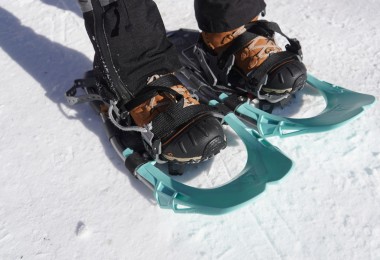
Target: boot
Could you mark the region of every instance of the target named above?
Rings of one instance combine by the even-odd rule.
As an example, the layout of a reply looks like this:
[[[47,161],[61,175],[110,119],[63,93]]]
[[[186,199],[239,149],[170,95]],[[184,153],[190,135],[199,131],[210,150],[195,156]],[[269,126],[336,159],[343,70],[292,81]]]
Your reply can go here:
[[[220,123],[218,119],[213,117],[208,106],[201,105],[177,79],[171,74],[161,76],[156,75],[151,78],[146,88],[163,85],[161,81],[172,81],[170,88],[173,92],[163,92],[144,101],[131,110],[130,114],[135,125],[140,127],[151,126],[160,138],[162,146],[162,155],[161,160],[180,163],[194,163],[206,160],[212,157],[226,147],[226,139]],[[173,127],[178,119],[181,121],[176,127]],[[152,154],[151,147],[147,146],[147,150]],[[187,120],[182,120],[181,117],[188,117]],[[187,113],[193,114],[188,116]]]
[[[288,38],[280,29],[277,24],[260,20],[256,17],[249,23],[231,31],[219,33],[214,33],[202,32],[201,37],[206,50],[212,55],[217,56],[219,60],[219,64],[227,60],[229,55],[234,55],[233,71],[231,74],[239,80],[230,79],[229,83],[233,82],[233,86],[245,87],[255,95],[274,103],[281,100],[281,96],[286,96],[297,91],[304,86],[306,79],[306,69],[304,65],[301,61],[302,55],[300,46],[297,40]],[[289,40],[290,44],[286,50],[282,50],[277,44],[274,38],[274,32],[280,33]],[[244,86],[240,85],[242,81]]]
[[[141,132],[142,139],[148,153],[159,162],[190,163],[196,163],[210,158],[226,147],[226,139],[220,121],[214,117],[210,107],[199,103],[175,76],[170,69],[175,68],[177,57],[173,57],[172,52],[177,55],[173,46],[167,41],[164,28],[160,26],[160,20],[156,25],[163,31],[162,39],[157,39],[157,44],[152,43],[154,50],[147,49],[145,54],[136,54],[128,40],[134,30],[129,28],[135,24],[131,21],[134,15],[139,15],[131,10],[126,10],[128,4],[140,7],[139,3],[123,1],[114,2],[106,6],[100,6],[99,1],[92,1],[93,10],[83,13],[87,32],[95,49],[94,70],[97,80],[98,92],[102,97],[105,103],[109,104],[108,115],[117,128],[126,131],[137,131]],[[134,55],[141,58],[135,62],[147,64],[146,68],[134,67],[134,63],[128,64],[124,62],[128,57]],[[147,2],[150,6],[149,19],[159,14],[152,0]],[[141,76],[137,77],[132,71],[138,71]],[[149,59],[153,62],[145,62],[143,58]],[[159,63],[163,67],[154,67]],[[173,61],[173,67],[169,61]],[[139,31],[141,37],[143,32]],[[156,33],[157,28],[153,28]]]

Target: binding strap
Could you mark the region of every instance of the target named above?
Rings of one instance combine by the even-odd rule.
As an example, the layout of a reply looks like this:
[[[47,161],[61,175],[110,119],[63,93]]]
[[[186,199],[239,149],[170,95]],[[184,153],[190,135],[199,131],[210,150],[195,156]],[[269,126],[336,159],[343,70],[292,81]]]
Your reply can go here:
[[[150,130],[154,135],[154,139],[160,139],[164,137],[177,129],[182,125],[197,117],[216,110],[209,106],[201,104],[184,107],[184,97],[170,87],[183,84],[172,74],[168,74],[157,79],[150,83],[132,100],[120,107],[126,111],[130,111],[141,104],[145,101],[156,96],[157,95],[165,93],[172,95],[177,101],[169,105],[166,111],[160,113],[152,120],[151,125],[152,126]]]
[[[263,97],[260,93],[262,86],[265,85],[268,78],[268,75],[271,71],[279,66],[292,60],[302,59],[302,51],[301,46],[298,40],[294,38],[290,38],[285,34],[282,31],[278,24],[264,20],[253,21],[244,26],[246,31],[233,40],[230,46],[218,56],[218,66],[223,65],[228,58],[244,48],[255,38],[261,36],[268,38],[273,38],[275,33],[278,33],[287,39],[289,43],[285,46],[286,50],[278,53],[271,53],[267,59],[257,68],[251,71],[246,75],[248,80],[247,88],[251,91],[258,97],[262,99],[266,99],[272,102],[276,102],[284,97],[275,95],[275,96],[267,94]]]
[[[174,131],[179,127],[184,124],[191,121],[191,120],[216,110],[210,106],[201,104],[184,107],[184,100],[182,99],[181,101],[170,106],[166,111],[159,114],[152,120],[152,132],[155,138],[160,139],[166,136]]]
[[[248,73],[247,76],[249,79],[249,87],[251,87],[255,92],[260,90],[261,85],[266,83],[267,82],[262,82],[263,80],[269,72],[280,65],[292,60],[297,59],[297,55],[291,52],[286,51],[284,52],[274,53],[272,54],[257,68]]]
[[[231,45],[223,52],[219,55],[218,62],[219,64],[223,64],[227,61],[229,57],[244,48],[248,43],[260,35],[250,32],[247,31],[242,34],[232,41]]]
[[[227,61],[229,57],[244,48],[248,43],[254,39],[259,36],[273,38],[275,32],[278,33],[287,39],[289,43],[285,48],[290,52],[300,56],[302,59],[302,53],[301,46],[298,40],[294,38],[290,38],[284,34],[277,23],[271,22],[264,20],[259,20],[247,24],[245,27],[247,31],[243,33],[233,40],[231,44],[225,51],[221,53],[218,59],[220,64],[222,64]]]
[[[248,32],[255,33],[268,38],[268,34],[272,39],[273,37],[275,32],[278,33],[284,37],[288,40],[289,44],[285,46],[286,50],[294,53],[298,55],[302,58],[302,50],[301,46],[299,42],[296,38],[292,38],[288,37],[285,33],[283,33],[280,27],[277,23],[264,20],[260,20],[246,24],[246,28]]]
[[[128,112],[141,104],[147,100],[164,93],[167,93],[171,95],[175,98],[178,103],[183,97],[182,95],[170,88],[173,86],[183,84],[172,74],[168,74],[157,79],[150,83],[141,91],[137,94],[135,98],[127,102],[121,104],[119,108],[122,112]]]

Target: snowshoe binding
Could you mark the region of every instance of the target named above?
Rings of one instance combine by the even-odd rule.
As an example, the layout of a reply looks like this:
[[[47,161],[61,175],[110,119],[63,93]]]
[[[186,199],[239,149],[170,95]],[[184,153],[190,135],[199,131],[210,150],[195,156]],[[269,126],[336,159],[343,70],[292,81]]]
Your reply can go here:
[[[97,81],[94,77],[93,71],[88,71],[83,79],[76,80],[73,87],[67,91],[66,96],[69,104],[75,104],[88,102],[100,116],[103,122],[107,136],[116,152],[124,162],[126,167],[132,175],[151,189],[158,204],[161,208],[170,209],[177,213],[196,213],[212,215],[224,214],[240,208],[265,190],[267,183],[277,181],[284,177],[293,168],[293,162],[277,148],[261,137],[258,133],[247,126],[225,105],[214,100],[210,102],[210,108],[216,108],[223,113],[223,120],[239,137],[244,144],[247,152],[247,158],[244,169],[233,180],[219,187],[204,189],[189,186],[176,180],[156,167],[157,157],[153,157],[151,152],[147,152],[146,147],[139,131],[127,131],[118,126],[111,120],[109,104],[103,101],[97,92]],[[176,174],[183,172],[179,164],[169,163],[169,172]],[[78,93],[82,90],[86,91],[82,96]]]
[[[168,37],[177,47],[184,67],[181,72],[181,80],[188,83],[198,96],[202,97],[205,103],[214,100],[224,104],[241,118],[248,122],[263,137],[277,136],[286,137],[302,134],[326,131],[339,127],[360,115],[365,109],[375,102],[375,97],[351,91],[320,80],[307,73],[302,60],[302,50],[298,40],[290,38],[284,34],[276,23],[260,20],[255,20],[250,23],[233,31],[220,34],[216,36],[192,30],[183,29],[167,33]],[[322,95],[326,102],[326,107],[321,113],[311,118],[295,119],[271,114],[275,106],[284,106],[294,97],[296,92],[306,87],[314,89]],[[282,34],[289,43],[283,52],[274,41],[274,33]]]
[[[96,80],[96,88],[91,88],[90,95],[98,95],[97,99],[103,101],[103,109],[110,122],[121,131],[134,131],[140,133],[146,150],[157,162],[179,164],[197,163],[209,159],[227,146],[220,120],[215,117],[213,110],[208,106],[199,103],[188,91],[173,73],[158,69],[164,75],[154,74],[148,75],[145,84],[137,81],[128,81],[128,75],[121,60],[125,52],[122,46],[125,37],[122,30],[116,33],[112,25],[120,19],[128,16],[120,16],[120,13],[125,12],[124,8],[115,2],[107,6],[101,6],[99,1],[92,1],[93,10],[84,14],[86,28],[95,50],[94,67],[94,76]],[[78,99],[73,98],[77,86],[67,93],[71,103],[76,103]],[[137,84],[126,84],[131,82]]]
[[[289,172],[293,164],[291,160],[239,120],[233,112],[223,104],[216,101],[212,103],[199,102],[202,98],[187,90],[187,81],[181,81],[182,72],[174,72],[158,73],[149,77],[145,85],[134,88],[124,83],[129,78],[122,74],[123,69],[114,50],[122,46],[122,41],[115,45],[118,35],[110,37],[113,32],[107,31],[112,25],[125,22],[120,20],[127,16],[123,15],[124,7],[115,1],[108,6],[101,6],[98,0],[92,0],[93,11],[84,13],[86,28],[95,50],[94,69],[86,73],[84,79],[76,80],[73,87],[66,92],[67,102],[72,105],[80,103],[89,102],[102,119],[109,140],[131,174],[152,189],[158,204],[163,208],[172,208],[175,212],[188,213],[221,214],[239,208],[264,190],[267,182],[277,181]],[[197,163],[210,158],[226,147],[226,141],[221,122],[230,126],[239,136],[246,146],[248,157],[245,167],[238,176],[225,185],[210,189],[200,189],[182,184],[155,167],[155,163],[169,163],[169,174],[182,174],[184,164]],[[271,160],[276,160],[275,166]]]

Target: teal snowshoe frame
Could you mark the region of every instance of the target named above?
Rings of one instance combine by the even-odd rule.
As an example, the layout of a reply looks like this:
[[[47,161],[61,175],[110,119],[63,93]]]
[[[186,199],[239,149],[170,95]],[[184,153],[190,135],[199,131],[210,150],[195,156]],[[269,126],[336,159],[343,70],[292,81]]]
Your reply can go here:
[[[353,120],[359,116],[376,101],[375,97],[373,96],[356,92],[319,80],[308,73],[307,83],[312,87],[318,90],[322,95],[326,102],[326,107],[321,113],[313,117],[307,118],[289,118],[270,114],[255,107],[247,103],[241,105],[234,111],[238,114],[252,119],[257,122],[257,128],[260,135],[264,137],[278,136],[281,137],[289,137],[309,133],[317,133],[331,130],[341,126]],[[225,93],[220,96],[221,101],[228,97]]]
[[[278,181],[292,169],[293,162],[276,147],[260,136],[257,132],[246,125],[228,108],[214,100],[210,101],[211,106],[224,106],[226,111],[223,119],[236,133],[245,145],[247,152],[247,159],[243,170],[234,178],[224,185],[207,189],[192,187],[177,181],[167,174],[155,167],[155,160],[149,161],[148,157],[141,149],[141,140],[136,132],[130,132],[128,137],[115,127],[108,117],[100,111],[100,106],[104,102],[99,100],[97,95],[92,71],[88,71],[83,80],[76,80],[73,87],[65,94],[70,104],[89,102],[95,111],[101,118],[108,138],[116,152],[123,160],[130,173],[152,190],[158,204],[162,208],[171,209],[179,213],[197,213],[215,215],[229,212],[242,206],[264,191],[267,183]],[[87,93],[82,96],[78,96],[76,91],[81,88]],[[128,145],[122,141],[130,141]]]
[[[244,103],[233,108],[231,107],[237,115],[255,124],[260,135],[264,137],[278,136],[281,137],[289,137],[309,133],[315,133],[327,131],[334,129],[343,125],[358,117],[367,108],[375,102],[375,97],[369,95],[356,92],[322,81],[309,74],[307,75],[307,83],[314,89],[318,90],[326,101],[326,107],[321,113],[314,117],[298,119],[285,117],[271,114],[253,106],[248,103]],[[202,63],[193,53],[199,36],[199,32],[195,30],[183,29],[168,33],[168,37],[177,48],[182,58],[183,65],[191,71],[198,71],[199,74],[203,74]],[[204,77],[199,75],[198,81],[208,85],[209,83]],[[226,94],[221,94],[217,99],[222,102],[229,96]],[[196,82],[194,92],[197,93],[197,84]],[[215,99],[214,96],[209,99]]]
[[[319,80],[308,74],[307,84],[320,91],[326,102],[326,107],[319,115],[310,118],[298,119],[287,118],[270,114],[254,107],[247,103],[241,104],[232,111],[227,107],[224,112],[224,120],[236,133],[245,145],[247,152],[247,158],[243,170],[234,178],[224,185],[208,189],[192,187],[177,181],[167,174],[155,167],[155,161],[147,161],[148,156],[137,148],[133,151],[130,146],[121,141],[127,139],[133,141],[139,139],[134,136],[127,138],[119,132],[107,116],[100,112],[100,105],[103,101],[94,89],[94,81],[92,73],[87,73],[84,80],[76,81],[73,87],[65,94],[70,104],[89,102],[100,116],[104,124],[107,136],[115,150],[123,160],[128,170],[138,179],[151,188],[159,206],[163,208],[170,209],[178,213],[197,213],[214,215],[227,213],[243,206],[265,190],[267,183],[272,183],[281,179],[293,168],[293,161],[264,138],[274,136],[286,137],[309,133],[327,131],[340,126],[356,118],[368,107],[375,102],[375,97],[351,91]],[[228,95],[223,94],[219,97],[205,98],[212,106],[224,106],[223,101]],[[256,124],[257,130],[245,124],[239,117],[252,119]],[[187,48],[190,42],[179,38],[176,42],[176,46],[183,44],[182,49]],[[182,30],[183,37],[197,36],[198,32]],[[84,89],[87,94],[83,96],[75,96],[78,88]],[[196,84],[195,90],[200,86]]]
[[[235,116],[232,112],[225,116],[224,120],[239,136],[245,145],[247,152],[247,160],[244,168],[237,177],[226,184],[215,188],[205,189],[192,187],[176,181],[166,174],[154,166],[155,162],[148,162],[136,168],[135,172],[135,176],[153,189],[154,195],[158,203],[161,208],[171,209],[178,213],[198,213],[211,215],[224,214],[236,209],[242,206],[264,191],[267,183],[277,181],[287,174],[292,168],[293,162],[277,148],[261,137],[252,129],[250,129]],[[126,159],[133,154],[132,150],[128,149],[123,152]],[[212,105],[216,105],[217,101],[211,101]]]

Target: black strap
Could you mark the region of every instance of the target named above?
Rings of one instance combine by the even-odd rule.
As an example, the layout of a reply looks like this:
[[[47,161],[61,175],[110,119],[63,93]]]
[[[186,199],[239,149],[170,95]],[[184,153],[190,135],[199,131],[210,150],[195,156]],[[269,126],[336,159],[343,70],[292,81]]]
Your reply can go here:
[[[157,79],[150,83],[132,100],[124,104],[120,107],[121,111],[129,111],[136,107],[145,101],[159,94],[167,93],[176,98],[176,101],[169,105],[166,111],[159,113],[152,121],[152,132],[156,141],[161,139],[177,129],[182,125],[197,117],[215,110],[215,109],[209,106],[200,104],[184,107],[184,97],[170,87],[177,85],[183,85],[172,73]]]
[[[149,99],[155,96],[160,94],[167,93],[173,96],[177,101],[177,102],[181,100],[183,96],[174,90],[169,87],[183,84],[172,74],[168,74],[157,79],[150,83],[141,91],[136,95],[136,97],[128,102],[121,104],[119,108],[122,111],[130,111],[144,102]]]
[[[264,20],[253,21],[244,26],[247,31],[237,37],[225,51],[221,53],[218,59],[219,65],[224,63],[229,57],[239,51],[255,38],[259,36],[263,36],[267,38],[273,38],[275,33],[278,33],[287,39],[289,43],[286,47],[286,51],[270,54],[268,58],[257,68],[248,73],[249,85],[254,91],[258,91],[261,85],[266,83],[263,82],[270,71],[281,64],[291,60],[298,59],[298,57],[302,57],[301,45],[297,39],[290,38],[284,34],[278,24]]]
[[[169,88],[176,85],[180,85],[182,84],[180,80],[175,76],[172,74],[169,74],[162,76],[152,82],[147,85],[150,86],[154,86],[167,87]]]
[[[229,59],[227,58],[239,51],[243,48],[252,40],[259,36],[259,35],[247,31],[245,32],[232,41],[231,45],[223,52],[221,54],[219,58],[219,62],[222,63],[224,63]]]
[[[230,110],[234,111],[241,105],[246,102],[247,102],[248,99],[245,94],[245,96],[236,94],[237,93],[233,93],[233,94],[228,95],[228,97],[224,99],[223,100],[223,104],[229,108]]]
[[[271,22],[264,20],[259,20],[247,24],[245,27],[248,30],[242,34],[235,39],[233,41],[229,47],[225,51],[220,54],[219,59],[219,63],[222,64],[227,61],[229,57],[239,51],[243,48],[252,40],[259,36],[270,37],[268,38],[273,38],[275,32],[278,33],[287,39],[289,43],[286,47],[286,50],[302,57],[301,45],[297,39],[291,38],[284,34],[281,29],[277,23]]]
[[[182,125],[188,122],[194,118],[212,111],[215,109],[210,106],[200,104],[198,105],[192,105],[184,108],[184,100],[183,100],[170,106],[166,111],[159,114],[153,119],[152,124],[152,131],[154,135],[155,139],[160,139],[164,137],[172,132]]]
[[[290,45],[286,45],[286,50],[287,50],[296,54],[302,57],[302,50],[301,46],[299,42],[296,38],[290,38],[284,33],[282,31],[280,27],[277,23],[264,20],[259,20],[247,24],[246,27],[247,31],[261,35],[261,36],[268,37],[268,36],[273,37],[275,32],[278,33],[287,39]],[[265,32],[261,31],[265,29]]]
[[[283,51],[285,52],[274,53],[269,56],[257,69],[255,69],[248,73],[247,77],[249,78],[250,87],[254,87],[254,90],[258,90],[258,89],[263,82],[262,81],[268,73],[279,65],[291,60],[297,59],[297,55],[293,53],[287,51]]]

